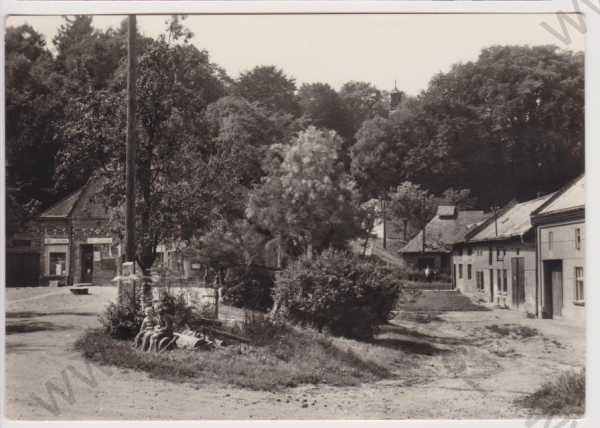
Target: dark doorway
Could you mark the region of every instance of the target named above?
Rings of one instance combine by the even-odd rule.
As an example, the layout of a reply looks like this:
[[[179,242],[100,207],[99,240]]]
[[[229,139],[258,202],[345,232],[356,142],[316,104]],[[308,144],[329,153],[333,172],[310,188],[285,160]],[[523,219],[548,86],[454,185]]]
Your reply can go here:
[[[489,269],[489,273],[490,291],[490,302],[493,303],[494,301],[494,271],[493,269]]]
[[[422,257],[418,259],[417,266],[419,270],[423,270],[427,267],[428,267],[433,270],[435,263],[435,262],[434,258],[428,257]]]
[[[6,286],[9,287],[35,286],[39,285],[40,269],[40,256],[36,253],[6,253]]]
[[[512,304],[518,307],[521,304],[525,302],[525,290],[524,263],[524,257],[513,257],[511,260],[512,291]]]
[[[543,318],[552,318],[562,316],[563,297],[562,274],[562,261],[560,260],[543,261],[544,279],[544,288],[543,295],[544,299],[542,313]]]
[[[91,283],[93,280],[93,245],[81,245],[81,282],[87,283]]]

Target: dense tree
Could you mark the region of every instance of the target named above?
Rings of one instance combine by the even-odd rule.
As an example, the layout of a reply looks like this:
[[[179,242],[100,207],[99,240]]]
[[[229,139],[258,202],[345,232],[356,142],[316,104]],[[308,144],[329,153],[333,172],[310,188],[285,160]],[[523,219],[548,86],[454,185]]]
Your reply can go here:
[[[6,90],[6,136],[7,182],[11,196],[8,205],[7,216],[11,218],[8,234],[14,233],[15,228],[37,213],[38,209],[53,201],[53,196],[51,180],[54,170],[53,158],[58,148],[58,142],[55,138],[56,125],[61,119],[62,105],[58,101],[52,87],[51,76],[53,66],[51,52],[47,49],[44,37],[27,24],[17,27],[8,27],[6,34],[6,59],[5,68]]]
[[[241,74],[233,86],[233,93],[246,99],[252,102],[257,102],[273,112],[283,114],[298,115],[299,110],[295,94],[296,86],[294,79],[285,75],[283,71],[274,66],[258,66],[251,70]]]
[[[318,128],[322,128],[336,131],[341,137],[348,137],[350,133],[348,129],[348,117],[347,112],[337,92],[327,84],[323,83],[313,83],[311,84],[303,84],[298,91],[298,101],[302,112],[308,123],[313,125]]]
[[[319,130],[311,126],[305,131],[299,134],[292,144],[280,147],[281,160],[263,180],[262,184],[251,193],[248,210],[248,216],[250,220],[284,239],[290,237],[297,247],[311,254],[313,249],[319,251],[329,247],[344,247],[352,239],[364,234],[364,214],[358,203],[358,196],[354,184],[344,171],[338,152],[343,140],[333,131]]]
[[[373,85],[367,82],[355,81],[349,81],[341,87],[339,94],[348,116],[348,123],[350,136],[352,136],[360,127],[364,121],[379,116],[387,116],[388,108],[382,92]]]
[[[552,46],[523,47],[515,46],[495,46],[482,51],[477,61],[454,65],[449,72],[434,76],[427,90],[415,98],[407,100],[385,120],[379,120],[375,123],[367,121],[357,135],[357,141],[352,149],[353,171],[366,195],[373,194],[382,175],[375,166],[380,163],[398,182],[383,181],[379,190],[384,192],[388,186],[406,180],[421,184],[438,195],[449,186],[469,188],[484,208],[505,203],[514,198],[521,200],[533,197],[538,193],[552,191],[583,171],[584,160],[583,113],[583,54],[564,51]],[[401,158],[389,160],[390,153]]]
[[[202,157],[202,148],[206,143],[203,113],[208,104],[215,101],[224,94],[224,89],[220,86],[217,67],[209,62],[208,55],[187,43],[187,34],[171,26],[168,33],[160,36],[141,51],[138,59],[136,137],[138,144],[136,178],[136,234],[138,246],[138,260],[145,274],[155,260],[157,243],[181,235],[189,221],[208,222],[207,209],[192,205],[220,192],[214,186],[222,187],[224,183],[218,179],[226,174],[218,174],[214,169],[220,164]],[[104,189],[108,202],[114,206],[122,206],[124,198],[125,68],[121,66],[109,88],[85,94],[71,103],[63,131],[67,139],[67,147],[61,153],[61,167],[58,171],[59,178],[68,182],[78,181],[82,174],[95,172],[108,178]]]

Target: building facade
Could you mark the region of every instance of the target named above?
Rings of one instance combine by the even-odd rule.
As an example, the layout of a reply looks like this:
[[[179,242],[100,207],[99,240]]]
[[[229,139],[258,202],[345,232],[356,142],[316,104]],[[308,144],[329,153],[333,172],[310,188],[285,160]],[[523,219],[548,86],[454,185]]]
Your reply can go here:
[[[536,236],[538,251],[537,255],[539,308],[542,317],[553,319],[564,319],[583,324],[585,320],[585,209],[585,178],[581,176],[560,191],[532,214],[532,221],[536,226]]]
[[[455,243],[463,241],[466,233],[477,224],[486,218],[485,212],[477,210],[459,210],[454,206],[439,206],[435,217],[412,239],[400,250],[400,254],[409,268],[421,271],[428,267],[440,273],[450,275],[451,271],[452,248]]]
[[[467,233],[464,240],[454,246],[452,259],[453,267],[452,275],[454,284],[461,292],[476,297],[481,301],[507,308],[519,310],[535,316],[539,313],[536,303],[538,299],[536,287],[536,235],[535,228],[531,222],[531,213],[552,197],[551,194],[525,202],[510,204]]]
[[[6,251],[14,255],[7,262],[7,271],[11,272],[7,280],[7,286],[40,285],[65,285],[83,282],[99,284],[109,282],[116,276],[118,260],[120,256],[120,246],[110,230],[108,209],[101,202],[99,194],[102,184],[100,180],[92,180],[84,186],[46,210],[36,219],[28,223],[23,230],[15,234]],[[31,272],[24,272],[21,267],[25,264],[30,267]]]

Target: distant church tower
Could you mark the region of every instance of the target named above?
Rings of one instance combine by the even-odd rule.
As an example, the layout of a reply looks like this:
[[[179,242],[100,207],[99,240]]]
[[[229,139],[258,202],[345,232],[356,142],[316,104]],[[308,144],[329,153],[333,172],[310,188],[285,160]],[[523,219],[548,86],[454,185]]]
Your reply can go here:
[[[404,97],[404,93],[398,90],[396,84],[396,80],[394,83],[394,88],[391,93],[390,96],[390,111],[393,111],[397,109],[402,101]]]

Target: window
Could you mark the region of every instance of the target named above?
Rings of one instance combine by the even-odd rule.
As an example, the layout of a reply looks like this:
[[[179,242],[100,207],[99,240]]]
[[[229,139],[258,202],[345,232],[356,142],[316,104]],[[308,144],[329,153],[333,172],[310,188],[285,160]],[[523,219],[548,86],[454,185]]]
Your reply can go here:
[[[477,289],[481,291],[483,291],[484,287],[484,275],[482,271],[477,271],[476,274],[476,279]]]
[[[551,230],[548,234],[548,249],[551,250],[553,249],[553,233]]]
[[[471,246],[468,246],[467,249],[467,255],[470,255],[468,256],[472,255],[473,251]]]
[[[516,254],[517,256],[520,255],[520,248],[516,248]]]
[[[479,247],[476,250],[476,255],[479,256],[483,256],[483,249]]]
[[[459,249],[459,255],[462,256],[463,254],[463,249],[461,246]]]
[[[507,269],[503,269],[503,291],[506,295],[508,292],[507,273]]]
[[[489,265],[492,265],[493,261],[493,251],[492,247],[490,247],[488,248],[489,254],[488,252],[489,258]]]
[[[62,276],[67,274],[66,271],[66,253],[62,252],[51,252],[49,255],[49,275],[55,275]]]
[[[497,261],[502,261],[504,260],[504,256],[506,252],[506,251],[498,247],[496,250],[496,255]]]
[[[494,286],[494,271],[493,269],[489,269],[489,273],[490,283],[491,290],[493,290]]]
[[[471,280],[472,278],[472,266],[473,265],[469,264],[467,266],[467,279]]]
[[[576,228],[575,231],[575,246],[576,250],[581,250],[581,230],[580,228]]]
[[[463,277],[463,264],[460,264],[458,265],[459,269],[459,279],[462,279]]]
[[[580,303],[580,304],[584,302],[584,274],[583,267],[575,267],[575,303]]]

